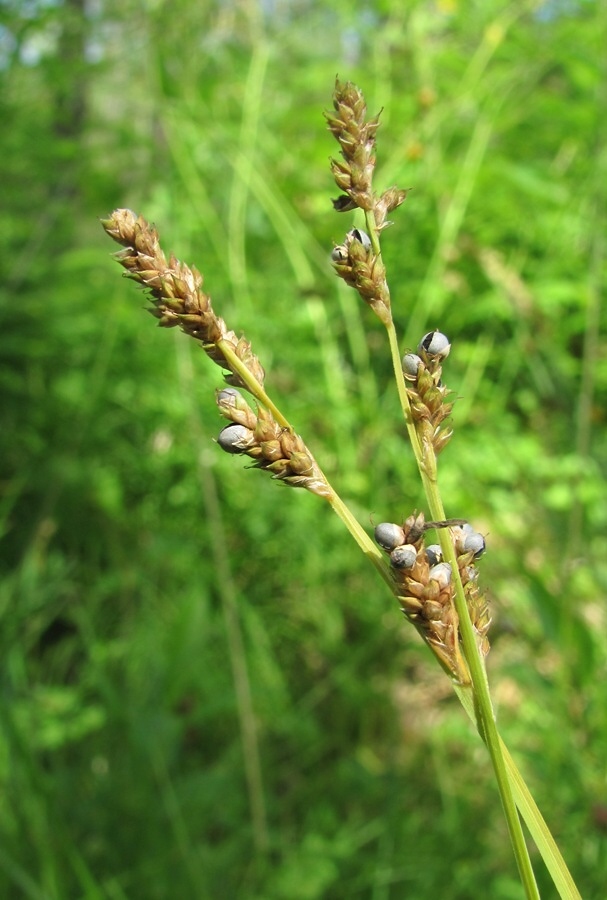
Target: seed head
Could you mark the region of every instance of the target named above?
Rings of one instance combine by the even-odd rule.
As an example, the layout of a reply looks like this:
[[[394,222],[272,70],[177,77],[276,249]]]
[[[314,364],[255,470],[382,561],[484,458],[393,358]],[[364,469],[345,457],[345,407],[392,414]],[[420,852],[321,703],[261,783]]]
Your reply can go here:
[[[251,430],[240,424],[233,423],[224,427],[218,436],[218,443],[220,447],[228,453],[237,454],[245,453],[255,445],[254,435]]]

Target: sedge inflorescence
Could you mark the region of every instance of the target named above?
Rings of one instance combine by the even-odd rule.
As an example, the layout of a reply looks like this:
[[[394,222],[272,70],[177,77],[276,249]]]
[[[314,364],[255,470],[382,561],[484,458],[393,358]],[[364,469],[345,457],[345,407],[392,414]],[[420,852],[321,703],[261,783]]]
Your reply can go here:
[[[179,327],[187,334],[197,340],[210,358],[224,369],[231,369],[230,361],[226,357],[225,348],[229,348],[259,385],[263,386],[265,372],[258,359],[252,351],[250,342],[243,337],[238,338],[234,331],[228,329],[223,319],[215,314],[209,296],[202,290],[203,278],[198,270],[179,261],[172,253],[168,259],[161,248],[157,230],[142,217],[127,209],[117,209],[101,223],[108,235],[125,248],[113,256],[126,271],[126,275],[149,291],[150,312],[164,328]],[[235,386],[247,387],[238,372],[232,371],[224,379]]]
[[[156,228],[128,209],[117,209],[102,224],[106,231],[122,248],[115,256],[127,275],[148,291],[150,310],[162,328],[178,327],[197,341],[212,361],[228,372],[223,377],[231,386],[215,392],[219,412],[229,422],[218,435],[218,446],[228,453],[248,456],[254,466],[287,485],[305,488],[335,503],[337,497],[302,438],[295,432],[264,392],[265,371],[244,335],[238,337],[215,312],[200,273],[162,250]],[[488,651],[489,613],[477,586],[476,560],[484,548],[484,539],[464,522],[448,522],[457,562],[457,576],[437,545],[425,545],[425,532],[429,526],[422,513],[408,518],[402,526],[383,522],[375,532],[378,542],[388,555],[394,592],[402,608],[435,653],[443,666],[462,683],[467,679],[466,664],[460,651],[460,638],[453,583],[460,578],[471,620],[483,655]],[[332,260],[337,275],[354,288],[389,330],[393,328],[390,295],[379,245],[379,235],[390,223],[386,216],[404,202],[408,191],[392,187],[378,195],[373,188],[376,134],[380,117],[368,118],[363,93],[353,84],[336,80],[332,112],[325,114],[329,128],[340,146],[341,158],[330,163],[340,195],[332,204],[340,214],[357,209],[364,211],[367,230],[353,227],[333,249]],[[437,329],[423,336],[415,352],[406,352],[401,361],[407,404],[406,417],[419,451],[422,474],[434,478],[437,457],[452,436],[452,429],[444,424],[451,411],[450,392],[442,383],[442,365],[450,350],[449,340]],[[252,406],[241,391],[249,391],[255,398]]]
[[[440,545],[426,545],[424,536],[429,525],[421,514],[407,518],[405,524],[382,523],[376,530],[376,540],[389,555],[394,591],[404,612],[432,649],[445,669],[461,683],[470,681],[468,666],[462,651],[456,596],[456,590],[462,590],[480,652],[484,657],[489,649],[487,636],[490,620],[487,604],[478,590],[476,560],[484,549],[484,539],[462,520],[433,523],[449,528],[451,546],[448,561],[443,559]],[[332,202],[338,213],[358,209],[364,213],[366,230],[355,226],[333,250],[332,261],[336,274],[357,291],[393,335],[390,294],[380,250],[379,235],[389,224],[386,216],[404,201],[408,192],[394,187],[379,195],[373,189],[376,135],[379,124],[379,116],[367,120],[365,98],[355,85],[336,80],[332,112],[326,114],[329,129],[340,145],[342,159],[332,160],[331,167],[338,188],[344,193]],[[451,349],[449,339],[437,329],[423,336],[414,352],[406,352],[401,361],[403,380],[403,409],[422,476],[431,491],[436,483],[437,458],[452,437],[453,429],[446,422],[452,411],[448,390],[442,380],[442,366]]]
[[[253,466],[267,471],[275,478],[290,486],[303,487],[322,496],[328,496],[329,489],[325,478],[303,440],[300,436],[277,424],[270,412],[258,405],[255,412],[240,392],[232,388],[226,388],[216,393],[216,400],[220,413],[232,423],[223,428],[218,437],[218,445],[228,453],[245,454],[254,460]]]
[[[223,378],[230,384],[247,390],[256,389],[263,392],[265,372],[247,339],[228,329],[223,319],[215,314],[210,298],[202,289],[203,277],[197,270],[181,262],[172,254],[167,258],[161,247],[156,229],[142,217],[127,209],[117,209],[102,224],[109,236],[124,247],[114,257],[126,271],[126,275],[146,289],[151,303],[150,311],[163,328],[179,327],[198,342],[209,358],[228,372]],[[277,422],[271,410],[258,403],[255,412],[237,389],[232,388],[217,392],[217,403],[221,414],[232,422],[219,434],[218,445],[227,452],[247,455],[254,460],[254,467],[268,471],[274,478],[294,487],[303,487],[323,497],[331,497],[330,486],[304,442],[291,428]]]
[[[331,169],[336,183],[342,194],[332,202],[337,212],[347,212],[358,208],[372,214],[375,229],[379,232],[388,226],[387,215],[405,201],[407,191],[392,187],[380,195],[374,193],[372,182],[375,165],[375,136],[379,123],[379,116],[367,120],[367,108],[362,92],[350,82],[342,83],[337,78],[333,98],[333,111],[325,114],[329,129],[340,145],[342,160],[331,159]],[[332,256],[336,273],[354,288],[386,325],[390,320],[390,297],[385,268],[378,248],[363,229],[353,229],[347,234],[343,243],[335,247]]]
[[[406,353],[402,359],[402,367],[407,389],[412,417],[423,449],[431,445],[435,455],[439,454],[449,441],[453,433],[453,428],[442,424],[451,413],[453,404],[446,401],[450,392],[442,383],[442,362],[449,354],[451,345],[445,335],[437,330],[425,335],[419,343],[416,353]]]
[[[480,650],[485,657],[489,650],[487,634],[491,620],[486,602],[478,587],[478,570],[475,563],[485,550],[484,537],[463,520],[447,520],[440,522],[426,522],[423,513],[410,515],[403,524],[381,523],[375,529],[375,540],[389,556],[395,594],[408,620],[413,623],[445,669],[462,684],[469,679],[467,667],[461,655],[457,612],[454,605],[454,582],[451,565],[443,560],[439,544],[426,545],[425,534],[431,528],[447,528],[456,554],[458,568],[466,599],[468,610]]]
[[[332,203],[339,214],[358,210],[364,217],[364,227],[352,227],[334,247],[331,256],[336,274],[357,292],[386,328],[398,394],[410,442],[433,521],[427,521],[422,512],[409,515],[402,524],[383,522],[375,528],[376,546],[324,475],[308,448],[264,390],[265,372],[245,336],[238,337],[215,312],[198,271],[163,253],[155,227],[129,210],[119,209],[101,224],[122,249],[115,257],[131,278],[148,291],[152,313],[162,328],[178,327],[196,340],[211,360],[225,370],[224,379],[231,386],[215,392],[219,412],[228,422],[218,435],[217,445],[227,453],[247,456],[255,467],[290,486],[303,487],[326,499],[392,591],[408,621],[412,623],[453,681],[464,706],[476,719],[479,732],[489,747],[517,856],[530,898],[537,894],[510,784],[510,772],[516,774],[521,807],[538,845],[546,844],[545,825],[524,793],[525,785],[502,748],[495,724],[483,662],[489,650],[488,632],[491,620],[486,598],[479,588],[477,563],[485,548],[484,536],[463,519],[446,519],[437,479],[437,458],[453,434],[447,420],[453,407],[442,379],[442,367],[452,345],[439,329],[427,332],[416,348],[401,355],[391,309],[391,298],[380,246],[380,234],[391,224],[386,217],[404,202],[408,191],[394,187],[376,194],[373,183],[378,116],[368,119],[364,95],[354,84],[336,79],[332,110],[326,114],[328,127],[340,146],[340,158],[331,160],[331,169],[340,194]],[[438,544],[425,541],[429,529],[438,530]],[[555,861],[554,847],[543,858]],[[248,391],[255,400],[250,404],[241,391]],[[575,895],[567,886],[563,896]]]

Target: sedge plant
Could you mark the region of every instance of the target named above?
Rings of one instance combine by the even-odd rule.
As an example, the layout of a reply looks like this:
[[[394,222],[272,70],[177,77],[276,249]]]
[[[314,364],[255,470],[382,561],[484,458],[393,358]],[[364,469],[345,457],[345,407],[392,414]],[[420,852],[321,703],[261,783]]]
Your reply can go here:
[[[226,386],[216,392],[218,411],[228,422],[218,435],[218,446],[228,453],[245,455],[275,480],[310,491],[329,504],[397,600],[405,616],[432,651],[489,752],[525,896],[538,899],[539,895],[522,826],[524,822],[548,869],[560,896],[569,900],[581,897],[553,838],[498,731],[485,666],[491,615],[479,582],[478,562],[485,548],[484,538],[465,519],[447,519],[439,488],[438,459],[454,433],[448,422],[452,404],[441,370],[451,348],[448,338],[438,329],[421,336],[415,352],[401,353],[391,310],[390,291],[381,252],[381,234],[391,224],[387,217],[406,200],[407,191],[393,187],[378,195],[374,189],[375,148],[379,117],[368,117],[364,95],[353,83],[336,81],[332,109],[326,116],[328,126],[340,148],[340,158],[331,160],[332,173],[341,194],[332,203],[338,213],[362,210],[366,228],[352,228],[331,254],[336,274],[355,290],[384,325],[403,417],[426,499],[429,516],[415,511],[402,523],[383,522],[376,527],[373,541],[335,490],[305,442],[265,390],[265,371],[246,337],[236,335],[216,313],[197,270],[164,253],[155,227],[128,209],[117,209],[102,223],[108,235],[124,248],[115,255],[126,275],[148,291],[151,312],[163,328],[178,327],[200,344],[208,357],[225,371]],[[431,529],[438,535],[438,544],[426,541]]]

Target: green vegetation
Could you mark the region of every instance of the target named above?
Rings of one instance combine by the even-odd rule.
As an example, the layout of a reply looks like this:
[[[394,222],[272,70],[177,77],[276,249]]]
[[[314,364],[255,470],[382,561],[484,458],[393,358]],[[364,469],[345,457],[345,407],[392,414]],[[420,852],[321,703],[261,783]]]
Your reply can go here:
[[[376,186],[413,188],[382,240],[396,323],[408,349],[428,330],[440,326],[454,346],[444,375],[456,395],[453,438],[440,461],[446,515],[463,516],[487,535],[488,552],[479,567],[494,618],[488,667],[503,735],[555,836],[585,900],[602,900],[607,879],[606,644],[607,537],[604,334],[607,9],[599,2],[349,4],[265,7],[184,2],[85,6],[72,0],[61,4],[3,2],[0,36],[2,134],[1,483],[0,896],[33,898],[242,898],[250,900],[519,898],[522,894],[487,755],[433,659],[330,509],[309,493],[286,490],[213,445],[223,422],[213,401],[220,374],[184,335],[155,329],[132,285],[120,282],[99,222],[115,207],[130,205],[160,225],[166,247],[200,268],[217,313],[249,337],[268,372],[268,387],[363,525],[402,520],[424,501],[399,410],[381,324],[331,270],[330,251],[354,220],[333,212],[328,157],[336,151],[323,119],[336,73],[363,85],[371,113],[383,108]],[[542,897],[555,896],[548,874],[532,851]]]

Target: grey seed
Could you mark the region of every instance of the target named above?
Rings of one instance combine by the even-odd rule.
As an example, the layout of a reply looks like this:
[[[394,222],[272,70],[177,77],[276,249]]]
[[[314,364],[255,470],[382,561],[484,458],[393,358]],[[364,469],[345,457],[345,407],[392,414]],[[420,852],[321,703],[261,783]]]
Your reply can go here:
[[[391,564],[394,568],[401,569],[411,568],[415,564],[417,557],[417,551],[414,545],[406,544],[398,547],[391,552],[390,559]]]
[[[405,537],[402,527],[394,523],[380,523],[375,529],[374,535],[377,543],[388,552],[405,543]]]
[[[233,405],[240,399],[242,398],[242,394],[234,388],[223,388],[217,392],[217,401],[222,402],[226,404]]]
[[[450,564],[443,562],[432,567],[429,572],[429,577],[438,583],[441,588],[445,588],[450,582],[452,573]]]
[[[227,452],[236,454],[246,452],[237,444],[244,443],[249,443],[252,433],[249,429],[240,424],[232,423],[223,428],[219,434],[217,440],[220,447]]]
[[[402,367],[405,375],[416,376],[420,365],[422,362],[421,358],[416,353],[406,353],[402,359]]]
[[[428,333],[423,337],[418,346],[418,352],[425,351],[427,354],[441,358],[446,358],[450,351],[451,346],[447,337],[437,330]]]
[[[480,533],[472,531],[473,532],[465,534],[462,544],[462,548],[464,552],[473,552],[475,558],[479,558],[484,552],[486,548],[485,538]]]
[[[366,250],[371,249],[372,245],[371,240],[368,234],[361,229],[355,228],[348,233],[347,237],[351,240],[356,240],[360,242]]]
[[[335,246],[331,254],[331,258],[333,262],[345,262],[348,258],[348,252],[345,246],[339,245]]]
[[[438,564],[442,558],[442,552],[441,548],[439,544],[434,544],[426,546],[426,554],[428,562],[430,566],[434,566]]]

